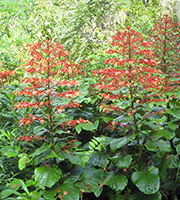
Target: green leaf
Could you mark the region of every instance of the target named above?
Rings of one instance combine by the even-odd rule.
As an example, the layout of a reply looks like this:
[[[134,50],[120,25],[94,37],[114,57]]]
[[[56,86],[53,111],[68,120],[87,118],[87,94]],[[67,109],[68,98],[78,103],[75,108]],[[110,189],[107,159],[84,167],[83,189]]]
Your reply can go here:
[[[88,123],[81,123],[81,128],[88,131],[92,131],[96,129],[96,127],[90,122]]]
[[[168,160],[167,163],[168,167],[173,169],[174,168],[180,168],[180,164],[179,155],[170,155]]]
[[[97,120],[94,122],[94,126],[96,130],[97,129],[99,124],[99,120]]]
[[[179,124],[175,124],[171,122],[168,122],[168,125],[170,129],[175,130],[177,129],[178,125]]]
[[[43,125],[37,126],[33,129],[33,133],[36,135],[41,135],[46,131],[48,130],[46,129],[45,128],[46,124],[41,124]]]
[[[75,128],[75,130],[78,132],[76,133],[80,133],[82,129],[81,124],[78,124]]]
[[[160,183],[160,179],[158,175],[158,169],[154,167],[150,167],[146,172],[135,172],[133,173],[131,178],[133,183],[136,185],[139,190],[145,194],[152,194],[156,193],[159,189]]]
[[[132,137],[125,137],[117,139],[115,138],[110,141],[110,147],[112,152],[114,153],[116,150],[117,149],[121,148],[122,147],[128,143],[131,139],[133,140],[134,139],[134,135],[130,136]]]
[[[103,189],[104,188],[100,187],[100,181],[101,183],[103,179],[105,174],[104,175],[104,171],[100,169],[95,169],[92,167],[90,168],[86,168],[81,175],[79,179],[79,182],[75,185],[78,187],[88,193],[90,192],[94,192],[95,196],[98,197],[101,193]]]
[[[90,154],[87,152],[76,152],[74,153],[70,152],[65,154],[65,158],[69,159],[69,161],[73,164],[80,165],[78,166],[84,167],[87,163],[90,157]]]
[[[162,200],[162,196],[160,192],[158,192],[154,194],[150,195],[146,195],[142,193],[138,192],[136,192],[132,194],[129,198],[129,200]]]
[[[39,185],[40,186],[46,186],[50,188],[56,183],[58,182],[62,175],[62,173],[61,169],[54,165],[52,167],[48,166],[42,166],[35,169],[35,180]]]
[[[80,199],[79,195],[80,197],[80,190],[78,188],[71,179],[66,179],[68,180],[64,180],[66,181],[62,183],[64,184],[58,186],[58,188],[56,188],[56,192],[54,193],[54,191],[50,192],[46,192],[46,194],[44,196],[46,199],[51,200],[53,199],[52,196],[55,196],[57,194],[57,190],[58,192],[59,190],[58,195],[62,197],[63,200],[78,200]],[[56,194],[54,195],[52,194]]]
[[[6,146],[1,149],[1,150],[4,156],[5,154],[9,159],[9,157],[13,157],[17,156],[20,150],[20,147],[18,146],[12,147],[10,146]]]
[[[165,137],[166,140],[168,140],[172,139],[175,135],[175,133],[173,132],[168,131],[170,130],[164,129],[166,130],[161,130],[157,132],[154,134],[152,135],[155,136],[156,139],[158,139],[162,137]]]
[[[40,148],[36,149],[36,151],[32,154],[32,158],[34,158],[36,156],[41,154],[50,148],[50,145],[46,144],[48,143],[43,143],[43,144]]]
[[[115,192],[119,192],[123,190],[124,190],[128,182],[128,180],[125,176],[118,173],[111,172],[110,171],[104,179],[102,183],[102,185],[106,185],[110,187],[111,189],[117,191]]]
[[[132,161],[132,159],[131,155],[123,156],[125,155],[118,155],[120,156],[115,156],[110,159],[112,160],[114,165],[119,168],[121,169],[129,167]]]
[[[107,162],[108,161],[104,158],[105,157],[99,154],[96,154],[96,153],[92,155],[89,160],[90,165],[102,167],[100,168],[104,168],[106,166]]]
[[[179,155],[180,152],[180,144],[179,144],[176,146],[176,150]]]
[[[148,140],[145,145],[148,150],[158,152],[156,151],[169,152],[171,151],[171,147],[169,143],[167,142],[169,141],[159,140],[156,141]]]
[[[17,179],[16,179],[12,181],[6,185],[6,188],[8,189],[3,190],[2,194],[2,198],[5,198],[11,195],[12,194],[20,195],[20,193],[16,191],[21,187],[21,180]]]
[[[177,109],[168,109],[167,111],[168,113],[173,115],[175,117],[179,119],[180,119],[180,108],[175,108]]]
[[[23,154],[21,158],[19,159],[18,166],[20,170],[24,169],[27,163],[29,163],[31,160],[27,154]]]

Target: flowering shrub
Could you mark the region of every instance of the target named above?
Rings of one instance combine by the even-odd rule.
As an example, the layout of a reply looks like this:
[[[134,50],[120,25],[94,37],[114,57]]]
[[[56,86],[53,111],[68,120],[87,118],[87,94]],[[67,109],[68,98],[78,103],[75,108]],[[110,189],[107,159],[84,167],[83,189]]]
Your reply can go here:
[[[111,44],[112,48],[107,51],[109,56],[105,63],[109,67],[92,72],[92,77],[79,79],[86,69],[68,60],[68,54],[60,43],[56,43],[51,40],[30,44],[26,47],[32,57],[23,65],[25,75],[15,93],[7,92],[1,101],[4,106],[6,101],[14,119],[13,123],[17,122],[13,130],[6,127],[1,130],[0,143],[1,150],[2,174],[8,174],[9,181],[1,180],[2,190],[1,199],[48,200],[110,199],[135,199],[164,200],[171,196],[174,200],[179,198],[179,161],[180,145],[179,122],[180,114],[179,97],[179,61],[178,26],[166,15],[155,24],[152,30],[151,41],[146,41],[140,33],[128,27],[124,30],[118,32],[113,36]],[[89,60],[82,60],[81,63],[88,66]]]

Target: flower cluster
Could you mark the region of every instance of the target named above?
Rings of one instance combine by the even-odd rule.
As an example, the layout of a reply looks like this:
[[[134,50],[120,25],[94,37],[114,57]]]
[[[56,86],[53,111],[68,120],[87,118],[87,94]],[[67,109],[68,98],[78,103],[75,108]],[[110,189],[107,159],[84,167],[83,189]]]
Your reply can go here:
[[[157,67],[161,69],[164,75],[162,80],[163,92],[165,94],[170,91],[175,90],[178,86],[180,82],[179,73],[180,67],[179,69],[180,59],[179,54],[180,50],[179,48],[180,44],[179,42],[180,32],[180,28],[179,24],[172,21],[172,18],[167,15],[165,15],[156,23],[151,31],[152,36],[149,38],[152,38],[153,54],[153,56],[157,59],[159,63]]]
[[[15,75],[15,71],[8,70],[6,71],[0,71],[0,84],[1,86],[5,84],[4,83],[10,76],[14,76]]]
[[[69,120],[65,122],[64,121],[61,125],[63,129],[69,129],[74,127],[81,123],[89,123],[89,121],[87,120],[85,120],[81,118],[80,118],[76,120]]]
[[[41,136],[34,136],[36,135],[26,136],[24,135],[20,137],[15,140],[22,141],[29,142],[33,140],[45,140],[45,137]]]
[[[79,83],[78,81],[68,79],[67,81],[65,78],[65,74],[69,74],[72,75],[77,74],[80,70],[81,66],[71,62],[67,58],[68,54],[60,43],[55,43],[51,40],[26,45],[27,50],[29,51],[32,57],[29,61],[26,61],[26,64],[22,66],[25,70],[26,73],[31,74],[22,80],[22,83],[26,86],[21,90],[16,92],[17,95],[26,96],[31,98],[31,101],[22,101],[15,105],[15,109],[19,109],[32,107],[41,110],[46,109],[47,115],[43,115],[40,117],[34,116],[30,114],[20,120],[20,125],[26,125],[35,121],[42,123],[47,119],[52,120],[52,116],[54,113],[53,109],[55,108],[56,113],[58,114],[63,111],[64,108],[75,107],[81,107],[77,102],[73,102],[74,97],[80,95],[79,91],[76,88]],[[64,101],[60,98],[68,98],[72,99],[71,103],[63,103]],[[60,106],[55,102],[58,97]]]
[[[44,123],[44,119],[30,114],[27,114],[27,117],[23,117],[19,122],[21,127],[23,125],[27,125],[35,121],[39,121],[40,123]]]
[[[162,98],[161,92],[163,88],[162,83],[163,83],[161,77],[162,73],[161,69],[157,69],[158,61],[154,59],[152,50],[150,49],[153,42],[145,41],[142,35],[129,27],[127,27],[124,31],[116,33],[111,43],[112,48],[106,52],[115,56],[105,61],[104,63],[115,67],[109,67],[105,69],[101,69],[97,71],[91,72],[95,75],[99,77],[99,81],[96,85],[96,89],[100,94],[103,99],[102,107],[104,112],[116,114],[118,116],[127,116],[129,120],[129,124],[120,122],[113,122],[107,125],[108,129],[113,129],[113,128],[117,130],[117,126],[122,127],[131,126],[136,123],[136,118],[137,114],[143,105],[150,102],[160,102],[167,101]],[[124,105],[120,102],[124,101]],[[112,103],[106,103],[110,101]]]

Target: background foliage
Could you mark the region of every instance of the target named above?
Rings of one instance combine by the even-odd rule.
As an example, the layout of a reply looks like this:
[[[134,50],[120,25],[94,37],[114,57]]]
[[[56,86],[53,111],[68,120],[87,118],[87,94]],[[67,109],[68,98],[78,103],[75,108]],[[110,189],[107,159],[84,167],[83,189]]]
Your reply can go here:
[[[176,1],[138,0],[37,0],[1,0],[0,27],[1,31],[0,46],[0,146],[0,199],[7,200],[37,200],[106,199],[130,200],[149,199],[163,200],[170,199],[176,200],[180,198],[179,189],[180,185],[179,180],[179,155],[180,151],[179,102],[180,95],[179,90],[179,30]]]

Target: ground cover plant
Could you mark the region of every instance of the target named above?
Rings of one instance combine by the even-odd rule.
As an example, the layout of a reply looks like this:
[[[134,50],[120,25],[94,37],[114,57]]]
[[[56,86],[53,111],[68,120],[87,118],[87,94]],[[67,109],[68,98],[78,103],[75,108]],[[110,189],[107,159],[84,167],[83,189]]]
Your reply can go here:
[[[144,199],[176,199],[180,198],[179,190],[180,186],[179,162],[180,144],[179,123],[180,115],[179,94],[180,46],[179,41],[180,31],[179,24],[172,21],[172,18],[164,14],[149,31],[150,35],[149,39],[143,37],[141,33],[133,29],[129,26],[112,36],[111,47],[107,52],[106,67],[98,70],[93,70],[89,77],[90,69],[86,70],[90,60],[81,60],[80,65],[69,59],[68,53],[60,43],[50,39],[26,44],[26,49],[29,54],[22,67],[25,73],[24,75],[20,74],[16,81],[11,83],[9,78],[15,74],[10,71],[0,72],[1,80],[0,102],[1,112],[0,146],[1,150],[0,164],[0,183],[1,199],[13,200],[17,199],[26,200],[32,200],[111,199],[133,200]]]

